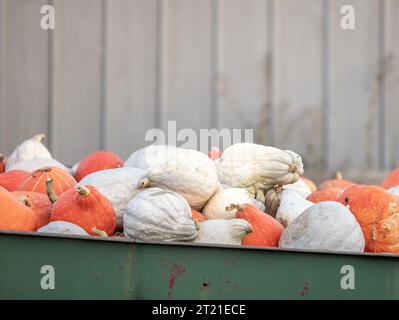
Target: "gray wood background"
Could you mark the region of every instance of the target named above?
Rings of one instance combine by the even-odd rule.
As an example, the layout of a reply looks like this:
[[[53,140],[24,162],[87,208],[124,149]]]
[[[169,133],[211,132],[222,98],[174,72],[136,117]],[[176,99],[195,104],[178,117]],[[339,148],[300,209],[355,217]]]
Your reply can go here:
[[[176,120],[178,128],[254,128],[257,142],[297,151],[304,157],[308,170],[330,172],[340,169],[360,172],[385,170],[399,165],[399,0],[50,0],[0,0],[0,151],[7,154],[21,141],[39,132],[47,133],[47,142],[55,157],[68,164],[73,164],[86,154],[97,149],[106,149],[117,152],[123,157],[145,144],[144,135],[149,128],[166,128],[168,120]],[[356,11],[356,31],[345,31],[340,28],[341,5],[352,4]],[[56,30],[46,31],[40,28],[40,7],[45,4],[55,5]]]

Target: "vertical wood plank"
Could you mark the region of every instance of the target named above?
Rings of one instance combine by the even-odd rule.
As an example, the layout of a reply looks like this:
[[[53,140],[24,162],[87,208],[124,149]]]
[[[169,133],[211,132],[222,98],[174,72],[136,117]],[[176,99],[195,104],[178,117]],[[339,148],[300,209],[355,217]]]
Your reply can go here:
[[[105,115],[106,123],[106,147],[126,158],[135,149],[145,146],[145,134],[148,129],[156,127],[156,121],[157,69],[157,0],[113,0],[108,2],[107,11],[108,26],[107,31],[106,76],[106,111]]]
[[[274,101],[273,105],[274,109],[273,124],[275,143],[278,148],[294,150],[303,156],[306,169],[314,171],[322,169],[322,122],[323,100],[323,41],[322,37],[323,27],[323,2],[319,0],[280,0],[275,2],[274,53]]]
[[[385,169],[392,169],[399,166],[399,144],[398,140],[399,134],[399,52],[399,43],[398,39],[399,31],[399,2],[395,0],[387,0],[385,3],[385,27],[384,41],[385,45],[384,52],[384,66],[382,76],[384,80],[385,108],[385,144],[386,156]]]
[[[212,79],[213,75],[212,68],[212,0],[167,0],[162,2],[162,18],[161,79],[160,116],[162,128],[166,129],[168,121],[177,121],[177,130],[184,128],[194,129],[198,133],[200,128],[209,128],[212,123],[211,117],[212,113]]]
[[[47,1],[37,0],[32,1],[24,0],[19,1],[7,0],[0,0],[0,65],[0,152],[8,154],[22,141],[38,133],[48,134],[48,122],[47,118],[49,102],[48,83],[48,61],[49,31],[42,30],[40,26],[41,15],[40,10],[43,5],[47,4]]]
[[[271,55],[268,38],[270,29],[269,10],[270,1],[256,0],[243,1],[239,0],[220,0],[218,10],[218,79],[217,83],[218,91],[218,128],[254,129],[254,140],[259,143],[271,143],[270,131],[271,111],[271,97],[269,88],[272,75],[271,64]]]
[[[101,121],[102,57],[102,2],[97,0],[87,0],[83,1],[75,0],[64,1],[60,0],[55,0],[56,20],[56,28],[53,41],[53,120],[53,133],[52,142],[55,156],[67,164],[72,164],[78,161],[88,153],[100,148]]]
[[[329,1],[330,9],[329,56],[330,60],[329,69],[329,126],[328,158],[330,170],[350,170],[357,171],[378,169],[379,163],[379,138],[378,134],[380,89],[379,78],[379,1],[371,0],[335,0]],[[345,5],[354,5],[356,16],[356,30],[341,30],[340,22],[342,15],[339,10]]]

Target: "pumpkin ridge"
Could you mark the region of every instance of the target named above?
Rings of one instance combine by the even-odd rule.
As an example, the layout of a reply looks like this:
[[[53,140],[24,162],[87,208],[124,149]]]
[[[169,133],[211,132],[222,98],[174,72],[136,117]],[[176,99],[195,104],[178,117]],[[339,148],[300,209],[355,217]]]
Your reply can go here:
[[[57,183],[60,191],[62,193],[67,190],[64,190],[62,185],[59,180],[61,180],[62,179],[64,183],[68,185],[69,187],[69,184],[67,180],[62,176],[53,170],[52,173],[52,174],[58,178],[60,179],[54,179],[52,180],[56,180]],[[47,181],[48,177],[47,175],[47,179],[46,179]],[[46,174],[48,175],[48,173]]]

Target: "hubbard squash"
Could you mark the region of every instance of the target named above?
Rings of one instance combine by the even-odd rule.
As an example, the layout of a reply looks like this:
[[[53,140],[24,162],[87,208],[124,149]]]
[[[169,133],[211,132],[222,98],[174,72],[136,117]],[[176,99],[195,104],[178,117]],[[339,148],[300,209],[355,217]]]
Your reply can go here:
[[[25,171],[17,170],[11,170],[13,171],[8,171],[0,174],[0,186],[4,187],[6,189],[11,192],[14,191],[18,190],[21,184],[29,177],[30,177],[30,173]]]
[[[111,152],[103,151],[96,151],[98,152],[91,153],[80,162],[76,170],[75,178],[78,181],[82,180],[84,177],[92,173],[108,169],[113,169],[123,167],[124,161],[115,154]]]
[[[319,190],[323,191],[324,190],[334,188],[339,188],[345,190],[354,185],[354,183],[350,181],[346,180],[344,180],[342,174],[339,172],[337,172],[335,178],[335,179],[328,180],[324,182],[319,186]]]
[[[2,154],[0,154],[0,174],[4,172],[6,168],[6,157]]]
[[[251,204],[247,204],[241,205],[232,204],[229,209],[237,209],[236,218],[246,220],[252,227],[252,232],[243,238],[241,245],[254,246],[277,247],[279,242],[280,237],[284,229],[282,225],[272,217],[266,214],[259,210]]]
[[[104,196],[93,186],[83,186],[79,185],[74,188],[72,188],[61,194],[53,206],[51,214],[51,221],[66,221],[78,225],[91,235],[98,235],[102,232],[109,236],[113,235],[116,227],[116,217],[115,212],[110,201]]]
[[[337,188],[328,188],[330,189],[325,189],[316,191],[309,195],[306,199],[316,204],[317,203],[325,201],[337,201],[338,199],[344,191],[343,189]]]
[[[46,233],[64,234],[73,235],[89,235],[84,229],[77,225],[73,224],[69,222],[61,221],[53,221],[55,222],[51,222],[44,226],[38,229],[37,232]]]
[[[192,217],[195,221],[199,222],[203,222],[208,219],[201,213],[197,211],[192,209]]]
[[[381,185],[381,187],[385,189],[389,189],[396,186],[399,186],[399,167],[388,174],[383,181]]]

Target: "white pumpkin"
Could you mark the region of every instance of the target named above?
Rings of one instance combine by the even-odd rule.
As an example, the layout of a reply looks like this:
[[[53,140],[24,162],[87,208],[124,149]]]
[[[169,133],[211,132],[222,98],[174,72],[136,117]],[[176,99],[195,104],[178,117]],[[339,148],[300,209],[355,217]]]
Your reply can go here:
[[[35,171],[44,167],[54,167],[62,169],[69,173],[70,173],[70,169],[60,162],[52,158],[35,158],[37,159],[33,159],[19,162],[12,166],[8,169],[9,171],[14,170],[21,170],[29,172],[31,172]]]
[[[212,220],[207,220],[201,223],[200,224],[198,237],[193,241],[196,243],[215,244],[224,245],[240,245],[242,240],[248,233],[252,232],[252,228],[250,224],[245,220],[241,219],[231,219],[227,220],[223,219],[210,219]]]
[[[285,227],[289,225],[295,219],[307,209],[314,205],[312,202],[305,199],[298,193],[294,190],[283,190],[281,194],[280,203],[275,218]]]
[[[220,186],[214,162],[204,154],[197,151],[163,145],[153,145],[148,147],[141,149],[132,154],[126,162],[124,166],[141,168],[148,172],[148,177],[140,183],[142,187],[158,187],[176,192],[183,196],[189,203],[192,208],[200,211],[211,197],[219,190]]]
[[[396,196],[399,196],[399,186],[396,186],[391,188],[387,191],[390,193]]]
[[[284,231],[280,239],[279,247],[284,248],[302,249],[326,251],[336,251],[363,252],[365,244],[365,240],[361,229],[353,214],[344,206],[338,202],[328,201],[316,204],[309,208],[293,221]]]
[[[73,224],[69,222],[59,221],[54,221],[56,222],[51,222],[48,224],[38,229],[37,232],[46,233],[64,234],[77,235],[85,235],[89,236],[89,235],[84,229],[77,225]]]
[[[45,134],[39,134],[25,141],[14,150],[8,159],[6,167],[6,171],[12,170],[11,168],[16,164],[23,161],[35,159],[42,159],[46,158],[48,159],[52,158],[50,151],[40,142],[45,138]]]
[[[253,187],[257,189],[269,189],[276,185],[283,185],[296,182],[303,173],[303,166],[301,157],[292,151],[285,151],[272,147],[248,143],[241,143],[233,145],[226,149],[222,156],[215,162],[220,182],[234,187],[243,188]]]
[[[144,241],[193,241],[197,236],[198,232],[196,223],[192,218],[191,208],[185,199],[177,193],[159,188],[149,188],[139,193],[131,200],[127,203],[127,211],[123,218],[125,235],[135,240]]]
[[[292,190],[297,192],[298,194],[304,198],[307,198],[312,192],[306,183],[301,179],[298,180],[298,181],[292,184],[288,184],[284,186],[284,190]]]
[[[140,190],[138,187],[140,181],[146,177],[147,173],[146,171],[138,168],[127,168],[118,168],[99,171],[88,175],[79,182],[80,185],[89,185],[93,186],[111,202],[116,214],[117,220],[117,229],[122,229],[123,225],[123,217],[126,211],[127,204]]]

